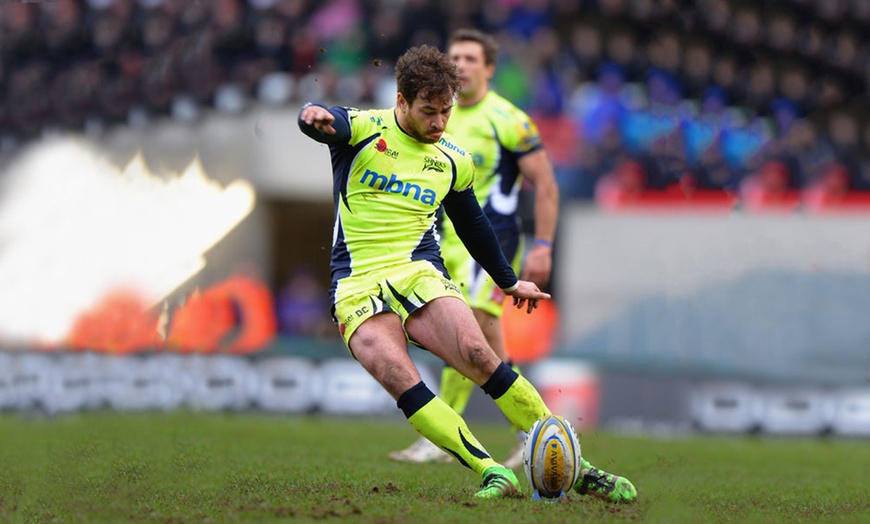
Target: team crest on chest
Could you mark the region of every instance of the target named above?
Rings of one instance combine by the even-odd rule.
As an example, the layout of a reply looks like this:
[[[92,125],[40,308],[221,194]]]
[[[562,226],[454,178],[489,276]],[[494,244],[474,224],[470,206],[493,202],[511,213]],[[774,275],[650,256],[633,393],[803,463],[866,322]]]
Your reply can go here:
[[[424,156],[424,162],[423,171],[431,171],[444,172],[447,167],[447,163],[430,156]]]

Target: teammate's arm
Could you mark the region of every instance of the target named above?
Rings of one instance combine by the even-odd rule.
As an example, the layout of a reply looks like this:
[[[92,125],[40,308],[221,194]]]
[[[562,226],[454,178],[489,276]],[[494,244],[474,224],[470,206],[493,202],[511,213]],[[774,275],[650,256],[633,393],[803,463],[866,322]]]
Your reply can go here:
[[[535,240],[523,263],[522,278],[526,280],[531,280],[541,287],[546,286],[549,282],[552,270],[552,245],[555,235],[559,209],[559,195],[558,188],[550,161],[545,150],[541,148],[520,157],[518,163],[522,175],[534,186],[535,194],[534,200]]]
[[[301,108],[298,120],[298,124],[302,132],[311,138],[321,143],[332,144],[347,143],[351,137],[351,131],[349,119],[345,108],[335,107],[329,109],[318,103],[307,103]]]

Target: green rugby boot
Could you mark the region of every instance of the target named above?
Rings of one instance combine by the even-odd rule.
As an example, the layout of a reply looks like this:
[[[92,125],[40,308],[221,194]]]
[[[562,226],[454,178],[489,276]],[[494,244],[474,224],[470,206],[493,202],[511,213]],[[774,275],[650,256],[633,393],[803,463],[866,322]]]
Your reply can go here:
[[[518,481],[512,470],[501,466],[493,466],[485,470],[483,474],[483,481],[481,485],[481,490],[475,493],[474,497],[481,499],[495,499],[521,496],[521,492]]]
[[[633,484],[627,479],[601,470],[593,466],[587,460],[582,459],[581,477],[575,485],[574,490],[578,493],[584,495],[591,495],[612,502],[633,502],[637,497],[637,491]]]

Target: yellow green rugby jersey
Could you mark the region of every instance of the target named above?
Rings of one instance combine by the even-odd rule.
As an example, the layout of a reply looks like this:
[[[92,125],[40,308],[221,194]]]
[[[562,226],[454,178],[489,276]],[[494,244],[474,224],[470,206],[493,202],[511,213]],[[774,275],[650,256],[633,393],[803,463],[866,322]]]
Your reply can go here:
[[[407,135],[398,125],[393,109],[361,110],[350,108],[333,108],[345,112],[350,123],[350,137],[347,143],[330,143],[333,171],[333,195],[336,212],[331,266],[334,283],[345,276],[364,272],[412,260],[429,260],[444,270],[435,233],[435,216],[442,201],[449,191],[463,191],[471,188],[474,176],[474,166],[470,156],[453,142],[446,132],[436,144],[424,144]]]
[[[480,102],[470,107],[455,106],[446,128],[458,145],[471,153],[476,170],[473,188],[480,204],[499,236],[511,232],[520,235],[516,216],[521,182],[518,161],[522,156],[542,148],[542,142],[536,126],[527,114],[493,91],[489,91]],[[453,233],[453,228],[446,216],[443,227],[448,241],[458,241]]]

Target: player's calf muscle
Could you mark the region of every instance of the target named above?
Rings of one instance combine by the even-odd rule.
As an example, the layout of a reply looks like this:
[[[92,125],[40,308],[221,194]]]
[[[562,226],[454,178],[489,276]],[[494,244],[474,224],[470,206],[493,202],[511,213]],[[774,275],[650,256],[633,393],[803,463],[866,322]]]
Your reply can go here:
[[[380,366],[378,381],[391,393],[394,398],[398,398],[403,393],[413,386],[420,382],[420,378],[418,374],[412,372],[406,367],[396,363],[390,362]]]

